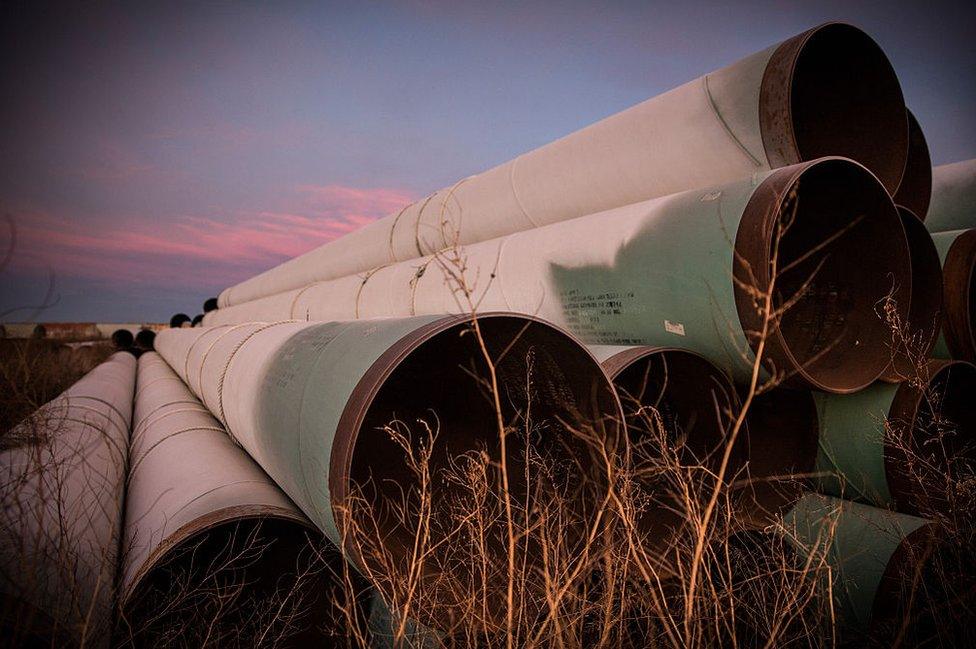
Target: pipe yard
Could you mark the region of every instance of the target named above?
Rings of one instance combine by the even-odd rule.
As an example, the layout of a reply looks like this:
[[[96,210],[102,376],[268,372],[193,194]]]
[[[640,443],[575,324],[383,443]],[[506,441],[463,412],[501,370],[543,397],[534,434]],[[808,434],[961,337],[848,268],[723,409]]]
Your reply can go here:
[[[928,146],[888,57],[869,34],[849,24],[827,22],[478,174],[459,179],[395,212],[223,290],[193,323],[184,315],[133,347],[130,333],[107,360],[0,438],[0,635],[12,646],[147,647],[465,647],[974,646],[976,635],[976,378],[976,160],[932,167]]]

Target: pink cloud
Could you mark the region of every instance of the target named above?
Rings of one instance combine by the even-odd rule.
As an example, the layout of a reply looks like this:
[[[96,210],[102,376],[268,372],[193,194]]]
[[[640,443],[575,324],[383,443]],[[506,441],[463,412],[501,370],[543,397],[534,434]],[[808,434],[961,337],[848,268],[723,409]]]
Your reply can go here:
[[[124,224],[102,220],[83,222],[69,216],[40,212],[20,213],[17,217],[17,249],[14,254],[13,269],[29,271],[53,270],[56,274],[137,283],[168,281],[175,278],[193,285],[220,286],[232,284],[275,264],[339,237],[375,219],[400,209],[413,198],[409,192],[387,188],[364,189],[334,185],[296,187],[296,199],[290,209],[258,211],[238,214],[231,219],[220,219],[208,216],[182,216],[169,220],[128,219]]]

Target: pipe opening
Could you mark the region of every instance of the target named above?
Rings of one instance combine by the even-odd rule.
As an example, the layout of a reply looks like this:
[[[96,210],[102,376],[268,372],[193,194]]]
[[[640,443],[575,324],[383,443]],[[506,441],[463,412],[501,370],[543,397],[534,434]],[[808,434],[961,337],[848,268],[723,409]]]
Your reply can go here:
[[[477,481],[483,457],[497,464],[502,459],[495,407],[490,394],[490,373],[468,319],[447,318],[434,322],[435,327],[408,335],[372,367],[384,365],[386,373],[362,380],[349,402],[357,401],[357,391],[375,389],[372,397],[365,394],[362,417],[352,423],[353,444],[347,482],[330,480],[333,499],[345,501],[345,488],[362,499],[353,499],[350,509],[358,529],[368,528],[381,538],[386,557],[408,558],[422,513],[418,504],[417,492],[426,491],[430,498],[431,534],[435,535],[456,524],[456,515],[477,508],[487,517],[499,513],[490,495],[486,504],[476,505],[472,500],[472,480]],[[587,447],[568,430],[592,428],[598,436],[606,419],[620,419],[619,403],[598,363],[583,347],[558,329],[528,318],[504,315],[482,315],[477,318],[485,346],[496,365],[502,420],[506,428],[506,454],[512,502],[529,504],[528,509],[547,506],[548,491],[564,490],[566,502],[584,502],[583,491],[593,478]],[[467,570],[465,556],[428,561],[428,572]],[[421,484],[422,471],[408,462],[404,446],[417,458],[429,448],[429,486]],[[490,466],[483,472],[489,492],[498,493],[497,470]],[[488,529],[488,553],[504,552]],[[364,555],[360,546],[358,559],[370,565],[377,557]],[[443,547],[442,555],[450,553],[461,541]],[[431,446],[428,430],[437,432]],[[382,575],[390,569],[373,565]],[[333,477],[338,471],[333,459]]]
[[[959,611],[965,596],[976,588],[976,558],[963,539],[946,534],[930,522],[917,529],[902,540],[887,563],[873,601],[870,638],[879,645],[888,646],[897,639],[907,646],[968,646],[971,629],[965,622],[966,614]]]
[[[736,236],[735,295],[740,322],[756,352],[763,327],[762,302],[749,288],[764,296],[773,284],[773,308],[782,316],[766,340],[763,365],[792,384],[835,393],[850,393],[866,387],[880,375],[890,361],[890,331],[884,316],[885,300],[901,287],[910,292],[910,263],[906,240],[897,212],[886,191],[865,168],[849,160],[829,158],[782,169],[772,173],[754,193],[746,208]],[[909,296],[904,296],[894,304],[903,319],[907,314]]]
[[[815,470],[819,436],[819,417],[812,393],[808,390],[795,390],[780,388],[756,395],[747,414],[749,466],[745,484],[740,491],[746,516],[754,524],[764,526],[779,518],[795,505],[808,485],[808,477]]]
[[[898,211],[906,235],[910,257],[911,275],[909,310],[906,320],[902,323],[892,323],[890,334],[892,357],[892,362],[882,378],[895,382],[916,377],[925,364],[938,338],[942,321],[942,301],[943,287],[941,263],[937,249],[930,235],[921,220],[907,208],[899,206]]]
[[[904,172],[900,183],[893,197],[895,203],[904,206],[913,212],[923,222],[928,212],[932,191],[932,165],[929,151],[923,131],[911,111],[907,111],[908,125],[908,153]]]
[[[976,230],[968,230],[955,238],[947,253],[943,267],[944,287],[944,326],[943,331],[947,346],[953,358],[976,363]]]
[[[319,534],[298,521],[273,517],[251,517],[218,523],[213,527],[193,532],[165,548],[164,553],[138,581],[131,595],[124,600],[124,618],[130,627],[122,634],[128,641],[121,646],[159,646],[177,640],[188,645],[203,644],[205,636],[218,646],[254,646],[265,629],[284,634],[280,646],[297,648],[318,645],[335,634],[344,635],[348,625],[340,608],[346,604],[341,555],[333,548],[324,550]]]
[[[800,46],[792,70],[789,105],[792,128],[800,160],[811,160],[826,156],[843,156],[856,160],[875,173],[889,191],[894,191],[898,186],[905,168],[908,146],[908,126],[903,95],[895,72],[881,48],[862,30],[847,24],[831,23],[812,30]]]
[[[687,466],[704,465],[717,472],[736,417],[741,407],[730,379],[711,363],[697,354],[685,350],[644,347],[628,349],[606,360],[604,366],[613,381],[623,406],[635,471],[643,475],[642,465],[647,465],[649,475],[660,474],[652,468],[661,464],[663,448],[678,449],[678,461]],[[679,523],[673,502],[658,502],[642,514],[640,523],[653,538]],[[746,434],[743,430],[736,444],[725,481],[738,480],[747,460],[745,449]],[[660,485],[660,490],[649,484],[651,500],[668,499],[669,485]],[[711,488],[713,484],[702,484],[701,487]]]
[[[976,390],[976,367],[966,362],[936,362],[931,363],[932,373],[923,391],[906,384],[901,386],[889,411],[889,433],[886,440],[885,465],[889,489],[900,510],[919,515],[960,511],[955,502],[957,486],[976,479],[976,410],[971,403]]]

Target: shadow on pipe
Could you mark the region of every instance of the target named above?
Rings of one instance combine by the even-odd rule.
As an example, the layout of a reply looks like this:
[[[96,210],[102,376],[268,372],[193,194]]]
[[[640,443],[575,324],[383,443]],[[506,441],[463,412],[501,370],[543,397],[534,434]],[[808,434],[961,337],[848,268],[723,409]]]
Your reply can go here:
[[[932,195],[933,171],[928,146],[923,132],[911,110],[907,111],[909,133],[908,140],[908,155],[903,176],[897,190],[893,194],[893,199],[896,204],[904,206],[924,222],[927,215]]]

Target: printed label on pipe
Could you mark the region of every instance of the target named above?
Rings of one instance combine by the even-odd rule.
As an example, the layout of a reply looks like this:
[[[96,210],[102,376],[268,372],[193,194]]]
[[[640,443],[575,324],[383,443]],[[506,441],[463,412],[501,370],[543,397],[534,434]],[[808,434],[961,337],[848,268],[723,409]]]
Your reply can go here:
[[[685,336],[685,329],[683,323],[675,323],[668,320],[664,320],[664,325],[665,329],[668,333],[677,334],[675,335]]]

